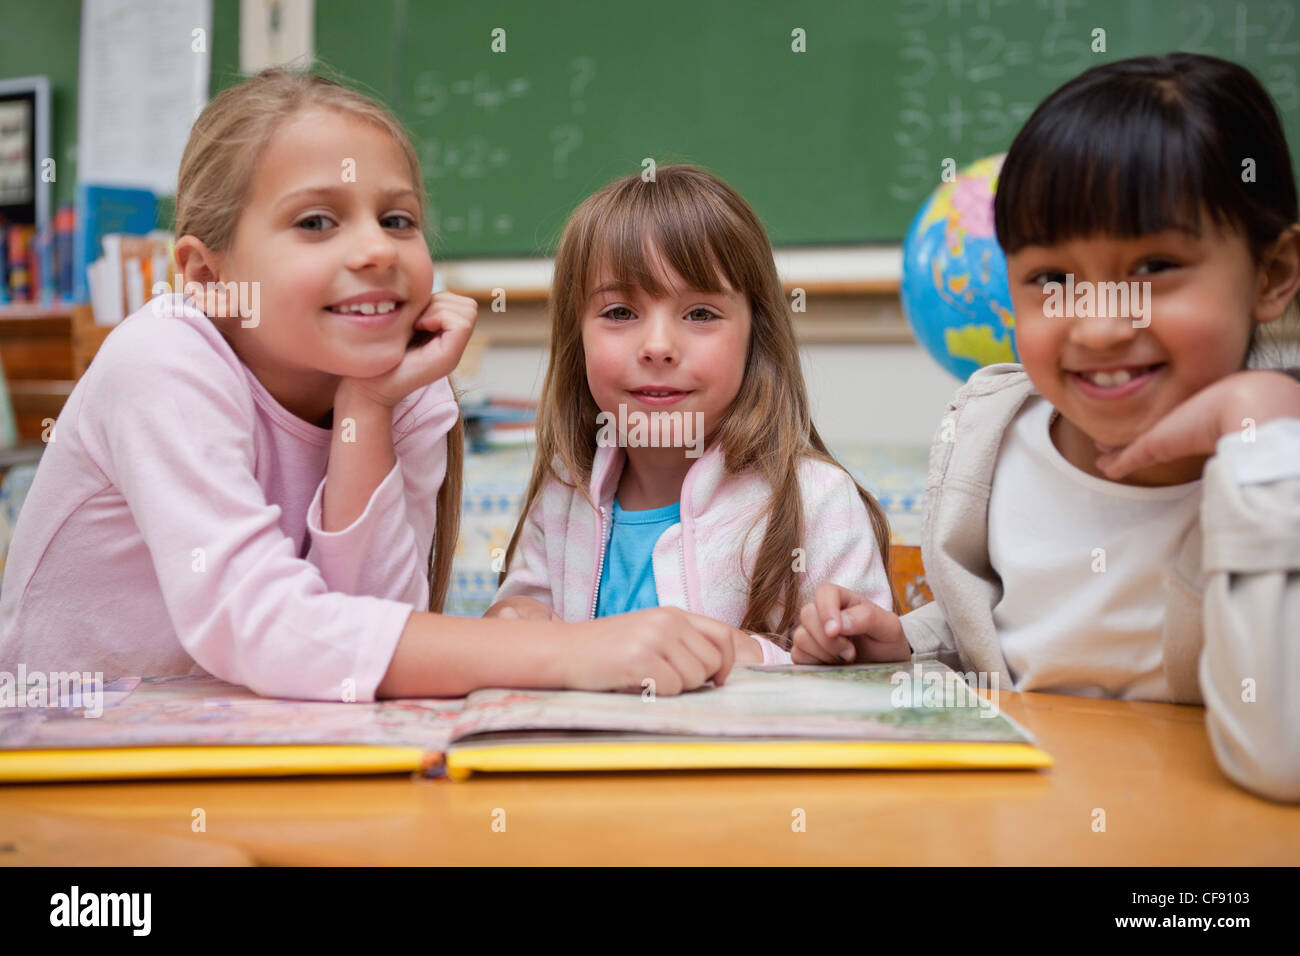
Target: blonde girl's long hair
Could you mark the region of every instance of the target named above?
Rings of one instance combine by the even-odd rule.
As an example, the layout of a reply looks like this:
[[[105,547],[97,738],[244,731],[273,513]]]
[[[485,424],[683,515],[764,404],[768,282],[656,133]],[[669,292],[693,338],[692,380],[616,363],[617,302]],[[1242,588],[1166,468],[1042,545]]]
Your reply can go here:
[[[615,280],[657,296],[664,293],[650,259],[656,252],[690,287],[707,292],[722,292],[721,280],[748,297],[753,312],[750,339],[741,389],[709,441],[722,447],[727,473],[759,472],[772,490],[765,531],[748,585],[748,603],[740,628],[785,639],[799,612],[799,573],[792,571],[792,553],[804,545],[802,501],[796,470],[806,456],[842,467],[829,452],[813,425],[790,312],[766,233],[751,208],[735,191],[710,173],[691,165],[659,166],[653,181],[643,181],[639,173],[617,180],[586,199],[568,220],[557,254],[550,300],[550,357],[539,406],[536,456],[520,519],[505,555],[505,579],[524,521],[547,479],[566,480],[553,466],[558,462],[569,484],[587,495],[596,446],[598,408],[588,386],[581,332],[583,310],[599,269],[607,269]],[[854,481],[869,514],[876,542],[888,574],[889,532],[887,518],[876,500]],[[780,609],[777,631],[770,631],[770,617]]]
[[[191,131],[181,160],[175,210],[175,235],[193,235],[216,253],[227,249],[232,242],[260,152],[281,123],[305,108],[326,108],[361,118],[392,137],[404,156],[419,203],[420,227],[425,230],[425,188],[418,156],[401,123],[380,103],[330,78],[273,67],[219,93],[200,114]],[[436,499],[435,535],[430,545],[427,571],[430,593],[429,610],[441,611],[445,602],[460,519],[464,431],[459,416],[447,439],[447,472]]]

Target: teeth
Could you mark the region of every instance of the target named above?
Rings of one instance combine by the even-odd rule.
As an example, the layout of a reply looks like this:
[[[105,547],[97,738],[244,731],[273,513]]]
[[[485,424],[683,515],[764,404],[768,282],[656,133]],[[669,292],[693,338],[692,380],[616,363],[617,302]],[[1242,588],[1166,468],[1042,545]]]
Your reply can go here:
[[[378,314],[385,314],[397,308],[397,303],[393,301],[363,303],[354,305],[330,307],[330,310],[338,313],[371,315]]]
[[[1133,376],[1128,369],[1121,369],[1114,372],[1099,371],[1088,373],[1084,373],[1084,377],[1094,384],[1103,387],[1115,387],[1128,383]]]

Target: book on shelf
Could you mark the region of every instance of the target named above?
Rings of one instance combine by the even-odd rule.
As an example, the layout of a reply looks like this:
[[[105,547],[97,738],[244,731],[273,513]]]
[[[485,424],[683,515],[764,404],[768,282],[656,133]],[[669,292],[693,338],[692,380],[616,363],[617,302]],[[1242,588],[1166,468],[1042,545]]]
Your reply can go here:
[[[113,234],[146,236],[155,230],[158,201],[152,190],[79,182],[76,191],[76,200],[73,279],[75,302],[91,301],[88,270],[101,255],[104,237]]]
[[[6,222],[0,216],[0,304],[36,304],[51,306],[72,301],[74,211],[71,205],[65,204],[58,211],[53,223],[43,232],[38,232],[31,224]]]
[[[153,296],[156,283],[165,283],[169,291],[172,283],[168,268],[174,243],[169,233],[155,231],[146,236],[112,233],[102,236],[103,257],[89,266],[89,281],[96,325],[114,325],[144,306]]]
[[[462,407],[470,448],[474,452],[484,452],[503,448],[526,447],[536,444],[536,403],[527,400],[495,398],[490,398],[477,402],[467,402]]]

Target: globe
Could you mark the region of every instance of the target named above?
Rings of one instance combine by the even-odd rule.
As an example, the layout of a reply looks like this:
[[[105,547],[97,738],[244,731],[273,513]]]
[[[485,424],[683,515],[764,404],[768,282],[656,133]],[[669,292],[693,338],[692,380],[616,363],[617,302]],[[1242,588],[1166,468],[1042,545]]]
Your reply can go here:
[[[916,338],[940,365],[963,381],[984,364],[1018,361],[1014,343],[1014,324],[1005,259],[995,237],[993,203],[997,179],[1004,154],[978,160],[957,171],[954,181],[942,183],[920,208],[904,239],[901,296],[903,310]]]

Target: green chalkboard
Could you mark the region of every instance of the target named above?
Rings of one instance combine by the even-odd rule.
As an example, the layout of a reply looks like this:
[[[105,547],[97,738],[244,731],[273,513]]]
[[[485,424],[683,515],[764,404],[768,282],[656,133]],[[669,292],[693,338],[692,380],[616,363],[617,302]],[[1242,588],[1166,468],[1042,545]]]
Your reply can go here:
[[[441,255],[539,254],[551,250],[567,214],[585,195],[616,176],[640,170],[644,158],[698,162],[718,171],[754,204],[778,244],[898,241],[949,156],[961,163],[1006,149],[1016,129],[1040,99],[1066,79],[1101,61],[1178,49],[1215,53],[1250,65],[1273,93],[1300,156],[1300,20],[1295,2],[1208,0],[907,0],[765,3],[724,0],[485,2],[481,0],[391,0],[359,6],[340,0],[316,0],[319,57],[387,97],[414,133],[430,188]],[[1105,30],[1106,51],[1093,53],[1095,28]],[[495,29],[504,30],[505,52],[492,52]],[[796,30],[802,30],[805,52],[794,52]]]
[[[1223,55],[1252,67],[1274,96],[1300,159],[1300,0],[723,0],[510,0],[315,0],[317,57],[393,106],[414,134],[430,189],[439,256],[534,255],[550,252],[567,215],[583,197],[616,176],[641,170],[643,160],[700,162],[720,173],[753,203],[778,244],[898,241],[949,157],[960,163],[1004,150],[1021,122],[1049,90],[1096,62],[1179,49]],[[72,199],[74,177],[79,0],[47,0],[8,5],[0,35],[0,76],[48,73],[54,84],[57,201]],[[213,0],[212,91],[237,82],[239,0]],[[504,30],[505,52],[493,52],[493,30]],[[1105,31],[1106,52],[1092,52],[1097,29]]]

